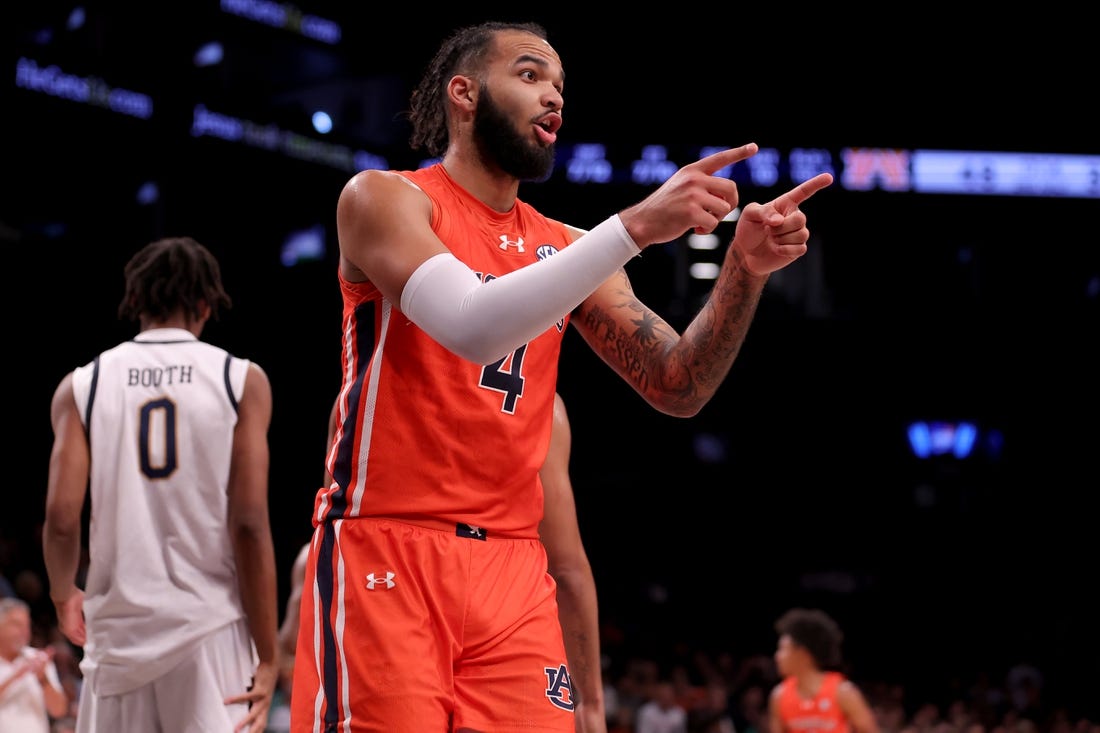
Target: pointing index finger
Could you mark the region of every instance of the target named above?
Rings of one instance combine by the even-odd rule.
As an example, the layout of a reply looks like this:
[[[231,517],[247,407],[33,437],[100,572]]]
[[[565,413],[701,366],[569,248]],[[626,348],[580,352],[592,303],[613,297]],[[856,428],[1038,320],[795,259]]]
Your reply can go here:
[[[828,186],[833,182],[833,176],[825,171],[805,181],[786,193],[775,199],[772,203],[776,210],[785,215],[792,211],[818,191]]]
[[[732,164],[748,158],[756,154],[759,150],[757,143],[750,143],[737,147],[719,151],[698,160],[690,165],[701,169],[708,174],[712,174]]]

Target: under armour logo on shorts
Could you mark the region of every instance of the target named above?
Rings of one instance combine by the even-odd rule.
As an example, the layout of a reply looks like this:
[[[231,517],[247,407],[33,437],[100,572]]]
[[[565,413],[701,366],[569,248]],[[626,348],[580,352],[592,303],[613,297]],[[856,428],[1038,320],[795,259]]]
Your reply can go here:
[[[391,589],[395,587],[395,583],[393,579],[395,577],[395,573],[388,570],[383,578],[376,577],[376,573],[368,573],[366,576],[366,588],[374,591],[379,584],[384,584],[385,589]]]
[[[456,536],[485,541],[487,538],[487,532],[484,528],[460,523],[456,523]]]

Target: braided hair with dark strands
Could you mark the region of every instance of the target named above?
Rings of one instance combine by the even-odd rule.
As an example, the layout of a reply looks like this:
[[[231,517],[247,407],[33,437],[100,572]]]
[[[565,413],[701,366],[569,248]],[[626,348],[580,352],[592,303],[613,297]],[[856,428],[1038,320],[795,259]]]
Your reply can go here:
[[[793,608],[787,611],[775,622],[775,629],[781,635],[788,635],[794,643],[806,649],[812,655],[819,669],[830,670],[839,669],[842,663],[841,650],[843,634],[837,623],[823,611],[816,609]]]
[[[497,33],[510,30],[527,32],[547,40],[546,30],[538,23],[489,21],[457,30],[446,39],[432,59],[419,83],[412,93],[408,117],[412,127],[409,143],[413,149],[423,149],[433,156],[442,156],[446,151],[448,143],[446,88],[451,78],[457,74],[479,76],[490,54]]]
[[[118,310],[119,318],[137,321],[144,317],[159,321],[181,312],[197,319],[201,318],[204,305],[210,307],[210,317],[216,321],[220,307],[229,309],[233,303],[222,285],[219,262],[208,249],[191,237],[170,237],[153,241],[134,254],[124,267],[125,292]]]

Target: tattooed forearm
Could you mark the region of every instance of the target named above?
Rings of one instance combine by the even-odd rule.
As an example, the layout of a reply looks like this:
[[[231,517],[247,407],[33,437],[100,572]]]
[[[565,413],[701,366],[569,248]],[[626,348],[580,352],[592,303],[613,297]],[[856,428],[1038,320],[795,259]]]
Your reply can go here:
[[[651,328],[647,330],[637,327],[639,320],[646,321],[647,311],[635,300],[636,308],[628,303],[618,307],[636,311],[627,322],[633,325],[630,330],[621,328],[617,319],[609,312],[598,306],[591,307],[582,311],[581,317],[589,342],[605,362],[626,378],[640,391],[644,392],[648,387],[650,376],[645,360],[649,351],[657,345],[655,331]]]
[[[748,274],[740,265],[737,253],[731,250],[727,255],[727,261],[706,302],[685,331],[680,344],[691,356],[687,359],[697,385],[708,400],[727,375],[744,341],[758,305],[764,280]]]
[[[577,324],[592,348],[651,404],[669,414],[689,416],[698,412],[714,394],[727,374],[743,343],[757,306],[764,280],[747,274],[736,259],[736,253],[728,253],[726,263],[709,297],[681,336],[667,323],[637,299],[623,275],[623,286],[609,292],[614,296],[591,300],[579,310]]]
[[[634,297],[632,293],[623,293],[624,298],[608,311],[596,304],[581,310],[581,329],[590,344],[603,360],[622,376],[648,401],[663,410],[669,409],[666,405],[690,404],[695,401],[692,375],[681,360],[682,356],[676,345],[681,337],[666,322]]]

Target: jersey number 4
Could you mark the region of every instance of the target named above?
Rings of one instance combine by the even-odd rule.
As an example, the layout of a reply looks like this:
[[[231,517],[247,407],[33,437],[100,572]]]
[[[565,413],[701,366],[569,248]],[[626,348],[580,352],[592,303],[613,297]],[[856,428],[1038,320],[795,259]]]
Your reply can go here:
[[[527,345],[525,344],[510,354],[497,361],[483,366],[479,383],[480,387],[499,392],[503,394],[501,410],[508,414],[514,414],[517,402],[523,393],[525,378],[522,374],[522,365]]]

